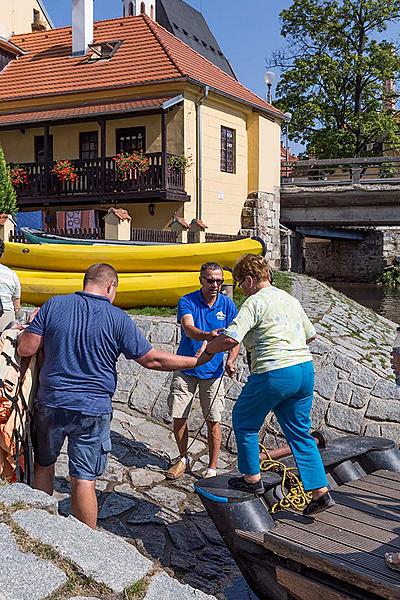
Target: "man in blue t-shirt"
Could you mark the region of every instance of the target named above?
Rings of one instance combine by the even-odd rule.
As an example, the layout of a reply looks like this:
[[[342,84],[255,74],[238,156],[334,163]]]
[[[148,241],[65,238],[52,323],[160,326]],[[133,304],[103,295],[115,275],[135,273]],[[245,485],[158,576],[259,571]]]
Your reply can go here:
[[[201,407],[208,430],[209,464],[204,477],[216,476],[218,458],[221,442],[221,416],[225,406],[222,378],[224,370],[222,352],[212,356],[207,363],[192,369],[186,369],[175,373],[171,386],[168,402],[170,415],[173,419],[174,434],[180,454],[179,460],[167,471],[167,478],[176,480],[184,474],[189,464],[187,453],[188,443],[188,431],[187,422],[195,393],[198,387]],[[206,263],[201,267],[200,274],[201,289],[184,296],[179,300],[177,318],[181,325],[182,336],[177,355],[194,356],[205,341],[210,341],[232,322],[237,313],[236,306],[230,298],[219,293],[224,280],[222,267],[215,263]],[[228,375],[232,376],[235,370],[234,363],[239,352],[239,345],[229,353],[226,368]]]
[[[34,409],[33,430],[33,440],[35,464],[35,487],[52,495],[54,488],[55,464],[66,437],[68,441],[69,470],[71,478],[72,498],[72,509],[74,516],[94,529],[97,523],[97,501],[95,491],[96,480],[104,471],[108,454],[111,449],[110,424],[112,409],[111,401],[116,387],[116,363],[120,354],[150,369],[169,371],[195,368],[211,358],[203,353],[200,358],[179,356],[153,348],[137,327],[129,315],[113,305],[118,284],[118,275],[112,266],[105,264],[94,264],[85,272],[83,291],[65,296],[53,297],[43,305],[33,320],[19,337],[18,351],[21,356],[32,356],[43,346],[44,357]]]

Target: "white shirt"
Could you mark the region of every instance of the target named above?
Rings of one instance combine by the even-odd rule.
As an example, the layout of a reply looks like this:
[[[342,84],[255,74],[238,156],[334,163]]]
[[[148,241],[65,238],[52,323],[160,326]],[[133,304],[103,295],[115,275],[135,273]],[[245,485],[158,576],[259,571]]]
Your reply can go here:
[[[2,302],[4,312],[14,310],[13,299],[19,299],[21,294],[21,289],[20,282],[15,272],[4,265],[0,264],[0,298]]]

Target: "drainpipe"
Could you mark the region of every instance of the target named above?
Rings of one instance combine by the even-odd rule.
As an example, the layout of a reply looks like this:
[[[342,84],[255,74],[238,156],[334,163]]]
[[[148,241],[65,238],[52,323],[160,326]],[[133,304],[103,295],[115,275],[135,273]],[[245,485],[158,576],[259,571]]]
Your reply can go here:
[[[201,220],[203,211],[203,175],[202,152],[202,111],[201,109],[204,102],[207,98],[209,94],[209,86],[204,86],[202,95],[196,103],[196,138],[197,142],[196,147],[196,162],[197,166],[196,189],[196,218]]]

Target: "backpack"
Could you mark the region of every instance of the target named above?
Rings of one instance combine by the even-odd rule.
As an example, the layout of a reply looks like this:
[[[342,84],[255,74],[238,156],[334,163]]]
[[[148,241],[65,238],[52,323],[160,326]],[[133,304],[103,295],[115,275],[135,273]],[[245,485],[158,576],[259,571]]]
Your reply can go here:
[[[0,478],[10,482],[18,481],[32,485],[33,481],[33,462],[31,438],[30,431],[32,406],[37,384],[37,364],[36,355],[28,358],[21,358],[17,351],[18,337],[23,331],[11,328],[4,331],[0,337]]]

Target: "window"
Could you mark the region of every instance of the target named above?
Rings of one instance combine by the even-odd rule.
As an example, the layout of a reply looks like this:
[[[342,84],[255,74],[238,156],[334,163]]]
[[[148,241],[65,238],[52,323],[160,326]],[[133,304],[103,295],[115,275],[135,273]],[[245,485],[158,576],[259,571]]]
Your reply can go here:
[[[129,3],[128,12],[129,12],[129,16],[133,16],[134,14],[134,9],[133,2],[131,2]]]
[[[40,12],[38,10],[34,9],[33,10],[33,24],[35,25],[39,25],[40,21]]]
[[[236,145],[236,131],[230,128],[222,126],[221,129],[221,165],[220,167],[222,172],[235,173]]]
[[[116,149],[117,153],[123,151],[130,152],[134,151],[145,152],[145,127],[136,127],[132,128],[116,129]]]
[[[98,134],[97,130],[92,132],[80,132],[79,137],[79,154],[81,160],[98,158]]]
[[[44,150],[44,136],[35,136],[34,140],[35,162],[43,163],[45,161]],[[49,137],[49,162],[53,161],[53,137],[51,134]]]
[[[150,15],[151,19],[155,20],[154,19],[154,7],[152,4],[150,10]]]
[[[141,14],[146,14],[146,9],[145,2],[141,2],[141,6],[140,11]]]

